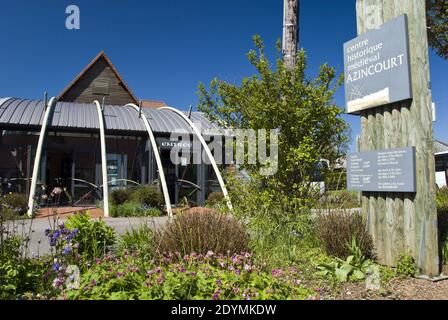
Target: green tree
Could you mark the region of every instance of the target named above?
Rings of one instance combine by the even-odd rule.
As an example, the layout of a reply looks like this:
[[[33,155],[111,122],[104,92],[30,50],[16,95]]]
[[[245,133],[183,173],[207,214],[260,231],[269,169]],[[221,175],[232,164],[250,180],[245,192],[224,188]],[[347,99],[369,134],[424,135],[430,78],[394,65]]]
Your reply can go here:
[[[448,59],[448,0],[426,0],[427,16],[428,38],[429,44],[436,52],[440,56],[445,59]]]
[[[334,91],[342,84],[343,77],[335,78],[335,70],[325,64],[321,66],[317,77],[310,79],[306,76],[307,59],[304,51],[297,52],[296,67],[288,71],[281,57],[280,43],[277,44],[278,56],[276,60],[276,68],[272,67],[264,53],[264,44],[259,36],[253,36],[257,50],[251,50],[248,54],[249,61],[257,69],[257,74],[244,79],[239,86],[222,80],[213,79],[208,90],[202,82],[199,86],[199,102],[198,109],[206,113],[211,120],[216,121],[228,128],[253,129],[279,129],[278,172],[272,177],[258,177],[269,189],[279,191],[287,195],[304,196],[315,171],[317,162],[323,158],[332,162],[345,153],[348,139],[348,124],[341,118],[342,110],[333,102]],[[255,177],[260,166],[256,166],[246,167]]]

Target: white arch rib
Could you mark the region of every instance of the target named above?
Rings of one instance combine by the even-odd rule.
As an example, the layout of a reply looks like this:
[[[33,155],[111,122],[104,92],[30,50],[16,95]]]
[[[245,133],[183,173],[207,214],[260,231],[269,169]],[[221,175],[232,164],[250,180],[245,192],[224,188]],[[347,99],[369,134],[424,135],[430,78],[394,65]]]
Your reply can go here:
[[[34,199],[36,190],[38,174],[40,166],[42,151],[49,119],[51,114],[52,110],[56,104],[57,98],[53,96],[47,106],[45,106],[46,108],[40,132],[36,153],[34,161],[33,171],[28,202],[28,211],[27,213],[29,217],[32,217],[33,212],[34,208]]]
[[[103,192],[103,208],[105,217],[109,217],[109,212],[108,189],[107,166],[106,148],[104,120],[103,115],[103,111],[100,104],[97,100],[92,101],[96,106],[98,116],[100,133],[101,156],[102,176],[103,186],[102,184]]]
[[[218,180],[220,186],[228,207],[230,211],[234,210],[232,205],[226,188],[223,179],[216,162],[211,152],[200,131],[194,123],[182,112],[172,107],[162,107],[157,110],[169,110],[181,116],[190,126],[200,141],[211,163]]]
[[[166,206],[167,207],[167,211],[169,218],[172,218],[173,213],[172,212],[171,200],[170,199],[166,181],[162,163],[152,128],[144,112],[141,113],[143,122],[147,131],[149,135],[150,141],[155,158],[162,186],[162,189]],[[139,107],[136,105],[131,103],[126,105],[132,107],[139,113]]]

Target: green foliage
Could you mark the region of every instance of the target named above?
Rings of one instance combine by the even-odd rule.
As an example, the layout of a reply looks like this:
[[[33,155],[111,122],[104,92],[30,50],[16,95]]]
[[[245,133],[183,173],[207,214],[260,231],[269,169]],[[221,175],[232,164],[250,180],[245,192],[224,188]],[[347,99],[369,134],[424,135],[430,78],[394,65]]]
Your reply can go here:
[[[428,35],[428,40],[430,45],[436,52],[440,56],[445,59],[448,59],[448,2],[445,0],[426,0],[427,15],[426,15]]]
[[[442,188],[437,190],[436,197],[436,201],[437,207],[439,211],[448,212],[448,187],[444,187]]]
[[[371,263],[370,261],[366,259],[362,252],[361,248],[357,245],[355,237],[353,237],[351,244],[347,246],[351,254],[347,257],[345,261],[338,258],[334,261],[328,264],[323,264],[316,266],[320,271],[317,273],[324,276],[331,276],[335,278],[338,282],[345,282],[350,279],[355,280],[363,280],[367,269]]]
[[[163,215],[163,212],[158,208],[153,207],[145,210],[145,215],[143,216],[150,217],[159,217]]]
[[[112,205],[121,205],[128,201],[130,201],[134,191],[132,189],[126,188],[121,188],[113,190],[110,194],[110,197]]]
[[[342,170],[338,171],[328,172],[324,174],[325,186],[326,190],[338,190],[343,191],[341,190],[346,190],[347,186],[347,180],[346,182],[347,174],[346,170]]]
[[[438,225],[440,245],[440,254],[443,264],[448,264],[448,188],[445,187],[437,190],[437,199],[438,221]]]
[[[153,207],[160,207],[160,206],[163,202],[162,196],[160,191],[158,187],[154,186],[142,186],[140,187],[135,189],[135,191],[133,195],[133,199],[142,205],[146,208]]]
[[[309,211],[314,199],[300,199],[267,189],[256,180],[246,181],[230,173],[226,177],[230,197],[234,207],[233,214],[246,223],[250,233],[250,246],[257,259],[270,267],[287,266],[294,264],[299,264],[303,270],[311,270],[313,266],[311,260],[322,259],[322,251],[316,248],[318,242],[315,232],[315,222]],[[310,271],[309,276],[314,276]],[[220,209],[225,210],[225,207]]]
[[[26,214],[28,209],[28,200],[25,194],[19,193],[10,193],[3,196],[0,200],[0,204],[6,212],[10,214],[10,216],[22,216]]]
[[[335,82],[335,70],[327,65],[321,65],[317,78],[311,79],[306,77],[307,60],[304,51],[298,52],[296,66],[292,71],[286,68],[279,50],[275,68],[273,68],[264,54],[264,45],[259,36],[254,36],[254,42],[258,52],[253,50],[248,53],[249,62],[256,68],[257,74],[244,79],[239,86],[214,78],[208,90],[203,84],[199,84],[199,110],[205,112],[209,118],[228,128],[251,129],[279,129],[278,150],[278,171],[273,177],[258,176],[267,189],[278,190],[285,194],[295,195],[304,199],[308,197],[309,183],[315,174],[316,164],[322,158],[327,159],[332,163],[345,152],[348,139],[348,126],[341,116],[343,112],[333,101],[334,93],[342,82],[342,76]],[[252,174],[256,174],[263,165],[258,164],[244,166]]]
[[[92,220],[86,213],[82,212],[68,218],[66,222],[66,226],[71,229],[77,229],[78,231],[73,240],[79,244],[79,252],[84,257],[90,260],[103,257],[106,252],[115,242],[115,232],[113,228],[109,226],[102,220]]]
[[[210,210],[205,212],[187,211],[177,215],[174,218],[163,230],[156,233],[155,240],[157,246],[157,250],[162,253],[167,252],[180,252],[185,255],[193,252],[206,254],[210,250],[216,253],[229,254],[237,253],[247,251],[249,238],[244,225],[230,215],[222,214]]]
[[[139,203],[133,201],[129,201],[119,205],[110,205],[110,213],[111,217],[147,217],[151,216],[153,217],[162,216],[162,212],[159,208],[151,207],[146,209]]]
[[[133,227],[118,238],[118,251],[121,255],[132,254],[137,254],[141,257],[146,258],[152,257],[154,253],[154,234],[153,230],[149,227],[147,223],[143,223],[136,228]]]
[[[344,211],[333,211],[335,210],[319,214],[317,221],[317,234],[323,248],[328,254],[334,256],[344,259],[351,255],[352,253],[349,248],[350,243],[355,239],[356,243],[359,247],[363,255],[364,255],[368,258],[373,258],[373,241],[366,229],[365,223],[359,213],[352,213]]]
[[[144,300],[156,299],[173,300],[213,300],[223,299],[227,300],[236,299],[240,300],[249,299],[256,300],[261,299],[265,300],[288,299],[305,299],[313,295],[312,291],[302,286],[298,270],[289,269],[285,270],[277,269],[269,273],[264,272],[251,261],[250,255],[246,254],[228,256],[216,255],[210,251],[207,255],[200,255],[194,254],[183,257],[177,256],[165,256],[163,265],[155,265],[150,262],[144,262],[135,259],[131,256],[118,260],[110,258],[95,266],[82,275],[80,290],[67,290],[62,297],[72,299],[121,299]]]
[[[333,191],[327,191],[324,196],[320,200],[318,204],[319,207],[325,209],[325,208],[332,209],[342,209],[359,208],[361,205],[358,199],[358,193],[353,191],[343,190],[337,190]]]
[[[401,254],[397,263],[396,269],[396,273],[398,276],[405,277],[415,277],[418,271],[418,267],[416,265],[414,258],[409,255],[405,254]]]
[[[208,196],[206,201],[208,206],[213,206],[217,204],[223,200],[224,198],[224,196],[222,192],[211,192]]]
[[[396,277],[396,271],[392,268],[387,266],[379,265],[378,265],[379,267],[381,279],[381,282],[386,284],[390,282],[392,279]]]
[[[47,261],[35,259],[26,259],[22,257],[21,249],[23,239],[17,236],[9,237],[2,241],[2,245],[0,259],[0,299],[15,299],[31,292],[44,292],[48,287],[45,285],[44,276],[48,268]]]

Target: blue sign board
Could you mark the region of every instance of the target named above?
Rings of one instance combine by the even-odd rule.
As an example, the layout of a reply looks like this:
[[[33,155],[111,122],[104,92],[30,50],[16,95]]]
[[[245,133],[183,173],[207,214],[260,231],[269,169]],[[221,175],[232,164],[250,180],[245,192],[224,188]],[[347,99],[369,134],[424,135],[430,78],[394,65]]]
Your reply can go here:
[[[408,99],[412,99],[412,91],[407,19],[407,15],[402,15],[382,25],[378,29],[367,32],[356,38],[344,44],[345,97],[347,113],[358,113],[362,110]]]
[[[415,147],[408,147],[406,148],[381,150],[355,153],[348,156],[347,161],[347,189],[350,190],[378,192],[416,192],[415,173]]]

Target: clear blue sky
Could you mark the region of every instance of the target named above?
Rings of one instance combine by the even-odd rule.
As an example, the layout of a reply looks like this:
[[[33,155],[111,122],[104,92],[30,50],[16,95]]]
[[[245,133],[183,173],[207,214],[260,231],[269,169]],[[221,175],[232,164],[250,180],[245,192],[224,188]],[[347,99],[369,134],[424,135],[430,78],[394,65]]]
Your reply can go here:
[[[40,98],[46,89],[50,95],[57,95],[101,49],[105,51],[138,98],[161,99],[173,106],[184,109],[197,104],[197,84],[202,81],[207,84],[214,76],[237,83],[244,77],[254,73],[245,55],[252,46],[251,36],[259,33],[265,41],[270,57],[275,58],[275,43],[282,33],[283,0],[228,0],[224,1],[196,0],[145,1],[137,0],[41,0],[37,1],[11,0],[2,2],[0,9],[0,97],[11,96],[29,98]],[[320,64],[327,62],[342,73],[343,69],[342,44],[356,36],[355,0],[301,0],[300,35],[300,44],[307,52],[309,59],[309,75],[315,75]],[[448,85],[448,63],[430,52],[433,99],[438,105],[438,120],[435,126],[435,137],[448,142]],[[79,5],[81,13],[81,30],[69,30],[65,29],[66,7],[71,4]],[[359,117],[345,116],[352,128],[352,138],[359,130]],[[336,95],[337,105],[344,106],[343,88]]]

